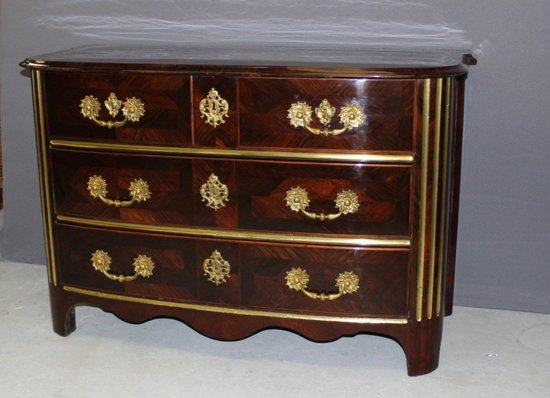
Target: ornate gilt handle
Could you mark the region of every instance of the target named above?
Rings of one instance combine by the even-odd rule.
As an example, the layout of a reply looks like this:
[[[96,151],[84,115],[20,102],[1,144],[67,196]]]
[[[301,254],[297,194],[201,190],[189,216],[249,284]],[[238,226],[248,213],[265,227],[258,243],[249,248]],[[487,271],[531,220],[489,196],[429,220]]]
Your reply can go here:
[[[290,124],[297,128],[301,127],[316,135],[332,136],[339,135],[346,131],[360,126],[365,122],[366,116],[361,106],[356,103],[351,103],[346,105],[341,108],[339,113],[340,121],[343,127],[335,129],[310,127],[313,110],[307,103],[299,101],[292,104],[288,110],[288,114],[287,118],[290,119]],[[327,99],[323,99],[320,105],[315,109],[315,113],[321,123],[325,126],[329,126],[333,117],[336,112],[336,108],[331,105]]]
[[[84,117],[94,121],[97,124],[102,127],[113,128],[121,127],[129,121],[132,122],[137,122],[145,114],[145,107],[142,101],[135,97],[128,98],[123,102],[118,99],[115,93],[110,93],[109,97],[103,102],[110,115],[114,118],[116,117],[121,109],[124,116],[122,120],[115,120],[103,121],[98,119],[101,108],[101,104],[97,98],[91,95],[85,96],[81,101],[80,107],[81,113]]]
[[[229,107],[228,101],[221,97],[216,89],[212,88],[209,92],[207,96],[200,101],[199,106],[199,110],[201,114],[201,118],[205,117],[207,123],[213,126],[214,128],[226,122],[226,118],[228,117]]]
[[[298,267],[299,268],[293,268],[287,272],[285,277],[287,286],[292,290],[300,291],[308,297],[317,300],[325,301],[328,300],[334,300],[339,298],[346,294],[351,294],[355,292],[359,289],[359,278],[354,272],[350,271],[340,273],[337,277],[335,285],[338,289],[338,293],[319,293],[306,289],[309,282],[309,276],[306,271]]]
[[[87,185],[87,189],[93,198],[98,198],[108,205],[116,207],[127,207],[131,205],[135,202],[143,202],[150,199],[151,195],[148,184],[147,182],[140,178],[135,179],[130,183],[129,192],[132,200],[123,201],[106,198],[107,192],[107,182],[100,176],[94,175],[89,178]]]
[[[231,268],[230,263],[223,258],[221,254],[218,250],[214,250],[209,258],[204,260],[203,265],[204,276],[206,276],[210,282],[214,283],[217,286],[228,281],[225,279],[230,277]]]
[[[301,212],[309,218],[314,219],[319,219],[320,221],[333,220],[343,215],[357,212],[359,205],[358,197],[356,193],[350,190],[344,190],[339,193],[338,194],[335,201],[335,206],[340,212],[331,214],[319,213],[319,214],[305,210],[308,208],[310,201],[308,193],[304,188],[297,186],[298,187],[293,187],[286,192],[286,205],[291,208],[292,211]]]
[[[134,269],[134,274],[130,275],[118,275],[110,273],[110,268],[112,260],[108,253],[102,250],[96,250],[92,255],[91,260],[93,268],[102,273],[111,280],[121,282],[129,282],[134,280],[139,276],[147,278],[152,275],[155,265],[151,258],[145,255],[140,255],[135,258],[133,263]]]
[[[229,193],[228,187],[219,180],[219,177],[214,174],[211,174],[208,179],[200,188],[201,201],[206,202],[206,206],[216,211],[225,206],[225,202],[229,201],[228,197]]]

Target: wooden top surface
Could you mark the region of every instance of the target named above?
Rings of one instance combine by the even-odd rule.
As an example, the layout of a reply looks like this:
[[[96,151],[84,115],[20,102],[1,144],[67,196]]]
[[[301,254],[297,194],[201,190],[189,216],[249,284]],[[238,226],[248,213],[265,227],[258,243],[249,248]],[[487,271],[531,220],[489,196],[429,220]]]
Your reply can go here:
[[[126,45],[122,46],[108,45],[89,45],[27,58],[21,65],[33,69],[57,69],[70,70],[81,69],[122,70],[126,71],[205,72],[211,71],[233,73],[284,74],[300,73],[338,75],[407,75],[420,76],[465,74],[469,65],[473,65],[477,62],[468,50],[422,49],[396,49],[376,48],[364,49],[340,47],[334,48],[288,46],[282,47],[266,46],[262,47],[244,46],[238,47],[158,46]]]

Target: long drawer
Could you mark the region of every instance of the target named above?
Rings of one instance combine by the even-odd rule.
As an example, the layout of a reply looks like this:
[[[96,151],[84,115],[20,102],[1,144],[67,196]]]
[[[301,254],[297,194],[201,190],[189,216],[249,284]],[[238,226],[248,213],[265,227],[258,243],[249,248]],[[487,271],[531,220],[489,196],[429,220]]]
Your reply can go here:
[[[409,252],[405,249],[373,249],[310,247],[228,241],[196,240],[186,237],[151,235],[58,225],[56,229],[58,262],[65,285],[130,296],[192,303],[197,302],[221,306],[281,311],[306,311],[319,314],[381,316],[406,316],[408,309]]]
[[[410,226],[412,167],[408,165],[330,164],[325,163],[256,161],[252,160],[219,160],[204,158],[112,154],[61,150],[53,150],[52,154],[56,213],[64,215],[151,224],[214,227],[249,230],[260,230],[325,234],[374,235],[410,236]]]
[[[195,146],[225,148],[318,151],[362,152],[366,151],[414,152],[414,133],[418,106],[416,93],[419,82],[414,79],[333,79],[228,77],[222,76],[195,76],[188,74],[171,74],[155,75],[132,73],[115,74],[103,73],[72,74],[51,72],[45,77],[47,114],[47,133],[54,139],[90,140],[102,142],[187,147]]]
[[[45,76],[47,119],[47,131],[50,137],[101,141],[164,145],[190,145],[192,141],[191,126],[190,76],[178,74],[152,75],[140,74],[74,73],[65,73],[51,72]]]

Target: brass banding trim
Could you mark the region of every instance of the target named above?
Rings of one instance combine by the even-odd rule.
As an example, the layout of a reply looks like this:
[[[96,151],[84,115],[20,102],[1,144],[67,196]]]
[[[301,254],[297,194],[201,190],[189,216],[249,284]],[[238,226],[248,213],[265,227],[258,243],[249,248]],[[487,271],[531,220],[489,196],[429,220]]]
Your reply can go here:
[[[244,309],[214,306],[152,299],[101,292],[66,285],[62,287],[67,292],[105,299],[165,307],[216,313],[249,316],[304,320],[317,321],[337,322],[363,324],[408,324],[407,318],[387,318],[336,316],[306,314]]]
[[[70,216],[58,215],[56,220],[63,222],[85,226],[100,227],[133,231],[160,233],[195,237],[218,238],[241,240],[317,244],[331,244],[348,246],[369,247],[399,247],[408,248],[410,245],[410,239],[398,239],[339,237],[317,236],[304,234],[276,233],[260,231],[251,231],[233,230],[214,228],[188,227],[157,225],[123,222],[119,221],[97,220]]]
[[[54,248],[51,216],[52,210],[50,191],[49,176],[47,164],[47,147],[45,137],[44,102],[42,88],[42,72],[34,69],[31,73],[31,78],[33,90],[34,106],[36,110],[35,115],[37,146],[41,192],[43,226],[46,249],[46,253],[48,272],[48,281],[57,287],[57,272],[54,253]]]
[[[259,150],[230,149],[224,148],[190,147],[162,146],[154,146],[135,144],[127,144],[96,142],[88,142],[84,141],[52,139],[50,143],[53,148],[63,148],[108,151],[118,151],[138,153],[147,153],[173,155],[211,156],[222,157],[256,158],[263,159],[280,159],[314,161],[354,162],[363,163],[399,163],[410,164],[414,162],[414,154],[373,153],[330,153],[308,152],[294,152]]]
[[[441,115],[442,93],[442,87],[443,79],[439,77],[436,81],[435,113],[434,132],[433,155],[433,163],[432,167],[433,171],[432,181],[431,212],[430,243],[429,262],[428,281],[427,304],[427,318],[431,320],[433,313],[433,305],[435,282],[435,263],[437,239],[437,221],[438,199],[439,171],[440,159],[439,160],[440,149]]]
[[[427,200],[428,170],[429,150],[429,135],[430,113],[430,86],[431,80],[425,79],[423,83],[423,96],[422,133],[421,162],[420,167],[421,175],[419,221],[418,252],[417,279],[416,306],[416,320],[421,322],[423,314],[424,275],[425,265],[425,239]]]

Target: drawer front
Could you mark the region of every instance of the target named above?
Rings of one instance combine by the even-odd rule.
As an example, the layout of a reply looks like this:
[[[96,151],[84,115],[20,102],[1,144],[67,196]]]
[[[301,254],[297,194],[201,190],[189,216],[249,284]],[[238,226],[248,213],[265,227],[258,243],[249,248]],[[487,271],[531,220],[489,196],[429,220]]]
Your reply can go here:
[[[287,311],[306,311],[310,313],[343,315],[406,316],[408,295],[408,250],[345,249],[301,247],[293,245],[255,244],[237,244],[217,242],[201,242],[198,246],[198,267],[204,269],[205,260],[208,268],[212,265],[228,264],[229,268],[223,282],[205,272],[199,283],[199,294],[201,301],[222,304],[239,302],[243,307]],[[339,279],[342,286],[337,286]]]
[[[201,240],[197,241],[187,238],[135,234],[67,226],[58,226],[56,230],[58,236],[57,253],[64,253],[57,260],[61,270],[63,283],[76,286],[97,289],[140,297],[181,301],[252,309],[339,315],[407,316],[408,284],[408,251],[403,249],[382,250],[366,249],[303,248],[296,245],[256,244]],[[116,278],[126,278],[122,282]]]
[[[229,161],[129,155],[112,155],[84,152],[54,150],[52,154],[55,184],[54,190],[56,210],[59,214],[129,221],[138,223],[217,227],[247,230],[258,230],[331,234],[390,235],[408,236],[410,225],[411,166],[385,166],[297,163],[290,164],[267,161]],[[146,184],[147,195],[141,197],[140,184]]]
[[[167,157],[155,157],[139,155],[117,155],[86,152],[52,150],[52,163],[54,183],[55,210],[58,214],[127,221],[148,224],[170,224],[193,225],[192,168],[190,160]]]
[[[242,229],[335,234],[383,235],[409,235],[409,219],[412,170],[410,166],[387,166],[297,163],[287,163],[264,161],[238,161],[234,162],[203,160],[193,160],[193,191],[196,195],[195,204],[198,204],[195,215],[198,225],[237,227]],[[218,210],[208,206],[201,196],[197,194],[213,174],[220,183],[227,186],[227,199]],[[229,220],[236,220],[238,224],[231,224]]]
[[[239,80],[239,97],[240,147],[306,148],[332,150],[366,150],[412,151],[413,147],[413,135],[416,80],[338,79],[288,79],[244,78]]]
[[[166,145],[187,145],[191,143],[190,78],[184,75],[160,75],[156,76],[132,74],[70,73],[47,72],[45,76],[47,119],[47,125],[50,138],[89,139],[105,141],[119,141],[132,143]]]
[[[56,238],[56,263],[61,271],[61,283],[141,297],[186,300],[194,300],[197,296],[197,278],[195,246],[192,240],[170,239],[163,236],[142,236],[138,234],[118,232],[106,232],[96,229],[58,225],[55,229]],[[126,278],[121,281],[115,278]]]

